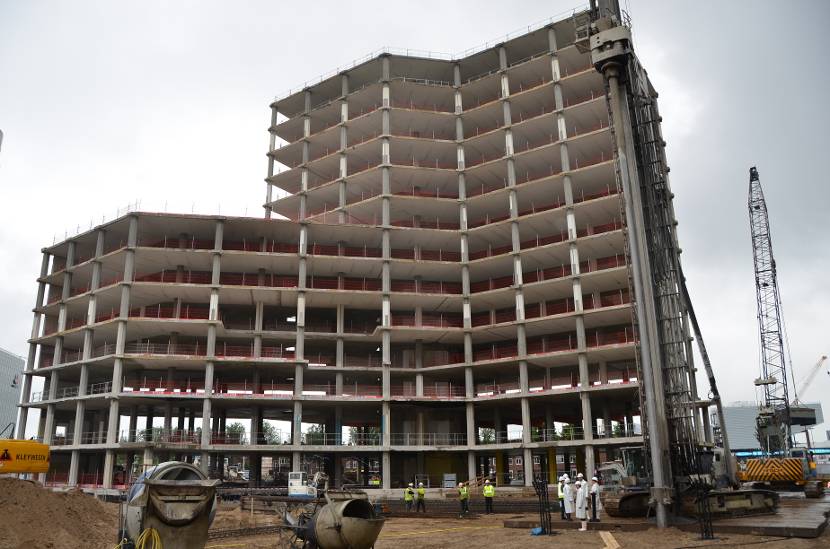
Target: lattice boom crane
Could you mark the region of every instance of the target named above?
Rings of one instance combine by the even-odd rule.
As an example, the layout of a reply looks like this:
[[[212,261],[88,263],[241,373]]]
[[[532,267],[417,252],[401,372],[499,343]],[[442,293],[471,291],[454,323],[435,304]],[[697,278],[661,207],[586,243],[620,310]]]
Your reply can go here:
[[[776,266],[773,254],[767,207],[756,167],[751,167],[750,172],[748,203],[754,263],[757,308],[761,351],[761,376],[755,380],[755,385],[764,389],[764,403],[758,414],[757,421],[760,434],[768,440],[767,448],[774,446],[787,451],[791,446],[791,434],[789,424],[789,400],[778,284]]]

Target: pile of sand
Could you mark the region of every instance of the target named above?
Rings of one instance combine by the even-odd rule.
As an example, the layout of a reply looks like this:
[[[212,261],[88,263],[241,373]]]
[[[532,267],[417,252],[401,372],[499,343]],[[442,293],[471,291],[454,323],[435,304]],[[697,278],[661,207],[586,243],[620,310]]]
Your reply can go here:
[[[118,526],[117,505],[103,503],[91,496],[78,491],[62,493],[54,492],[32,482],[10,478],[0,478],[0,549],[41,548],[45,549],[111,548],[116,545]]]

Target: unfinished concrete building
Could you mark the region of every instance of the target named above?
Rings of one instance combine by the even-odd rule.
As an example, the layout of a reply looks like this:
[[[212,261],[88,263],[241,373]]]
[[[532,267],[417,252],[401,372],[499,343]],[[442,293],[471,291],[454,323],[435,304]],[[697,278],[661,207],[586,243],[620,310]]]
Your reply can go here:
[[[25,433],[29,410],[42,410],[38,436],[53,446],[50,482],[111,487],[123,484],[137,465],[172,458],[191,460],[220,476],[227,456],[245,455],[253,484],[283,483],[286,470],[326,470],[337,483],[390,489],[418,479],[436,487],[446,480],[491,476],[500,484],[521,484],[575,470],[589,472],[624,446],[642,446],[636,331],[630,297],[624,207],[615,170],[615,150],[604,79],[575,40],[576,20],[571,17],[466,56],[450,59],[386,52],[273,102],[265,218],[133,213],[44,249],[18,434]],[[44,392],[30,393],[36,375],[45,379]]]

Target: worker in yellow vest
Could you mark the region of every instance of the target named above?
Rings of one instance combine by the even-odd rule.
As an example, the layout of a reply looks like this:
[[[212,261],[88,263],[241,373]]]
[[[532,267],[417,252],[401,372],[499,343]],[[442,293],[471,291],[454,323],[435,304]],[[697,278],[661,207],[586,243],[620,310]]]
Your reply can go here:
[[[415,492],[413,488],[413,483],[409,483],[407,487],[404,492],[404,499],[406,510],[407,512],[411,512],[414,498]]]
[[[462,517],[468,513],[469,513],[469,488],[461,481],[458,485],[458,489],[459,499],[461,511],[460,517]]]
[[[483,488],[483,495],[485,499],[485,514],[493,514],[493,501],[495,494],[495,489],[494,485],[490,483],[489,479],[485,481]]]
[[[416,493],[416,512],[422,511],[425,512],[425,489],[423,483],[419,483]]]
[[[564,474],[559,477],[558,490],[558,497],[560,509],[561,519],[564,520],[566,519],[565,506],[564,497],[565,499],[565,481],[568,477],[568,475]]]

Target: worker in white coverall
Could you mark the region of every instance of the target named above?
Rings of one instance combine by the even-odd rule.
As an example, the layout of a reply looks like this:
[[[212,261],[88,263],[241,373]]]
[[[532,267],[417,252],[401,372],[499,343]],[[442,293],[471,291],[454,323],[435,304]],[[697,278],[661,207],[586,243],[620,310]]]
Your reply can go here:
[[[580,531],[587,531],[587,521],[588,495],[587,482],[578,480],[575,484],[576,488],[576,492],[575,511],[577,519],[579,519],[581,523]]]
[[[591,522],[600,522],[600,516],[599,514],[602,509],[602,506],[600,498],[600,494],[601,488],[597,477],[592,477],[592,481],[589,494],[590,494],[590,503],[592,514]]]
[[[566,478],[564,481],[564,498],[565,512],[566,520],[571,521],[574,510],[574,504],[575,498],[574,487],[570,484],[570,479]]]

